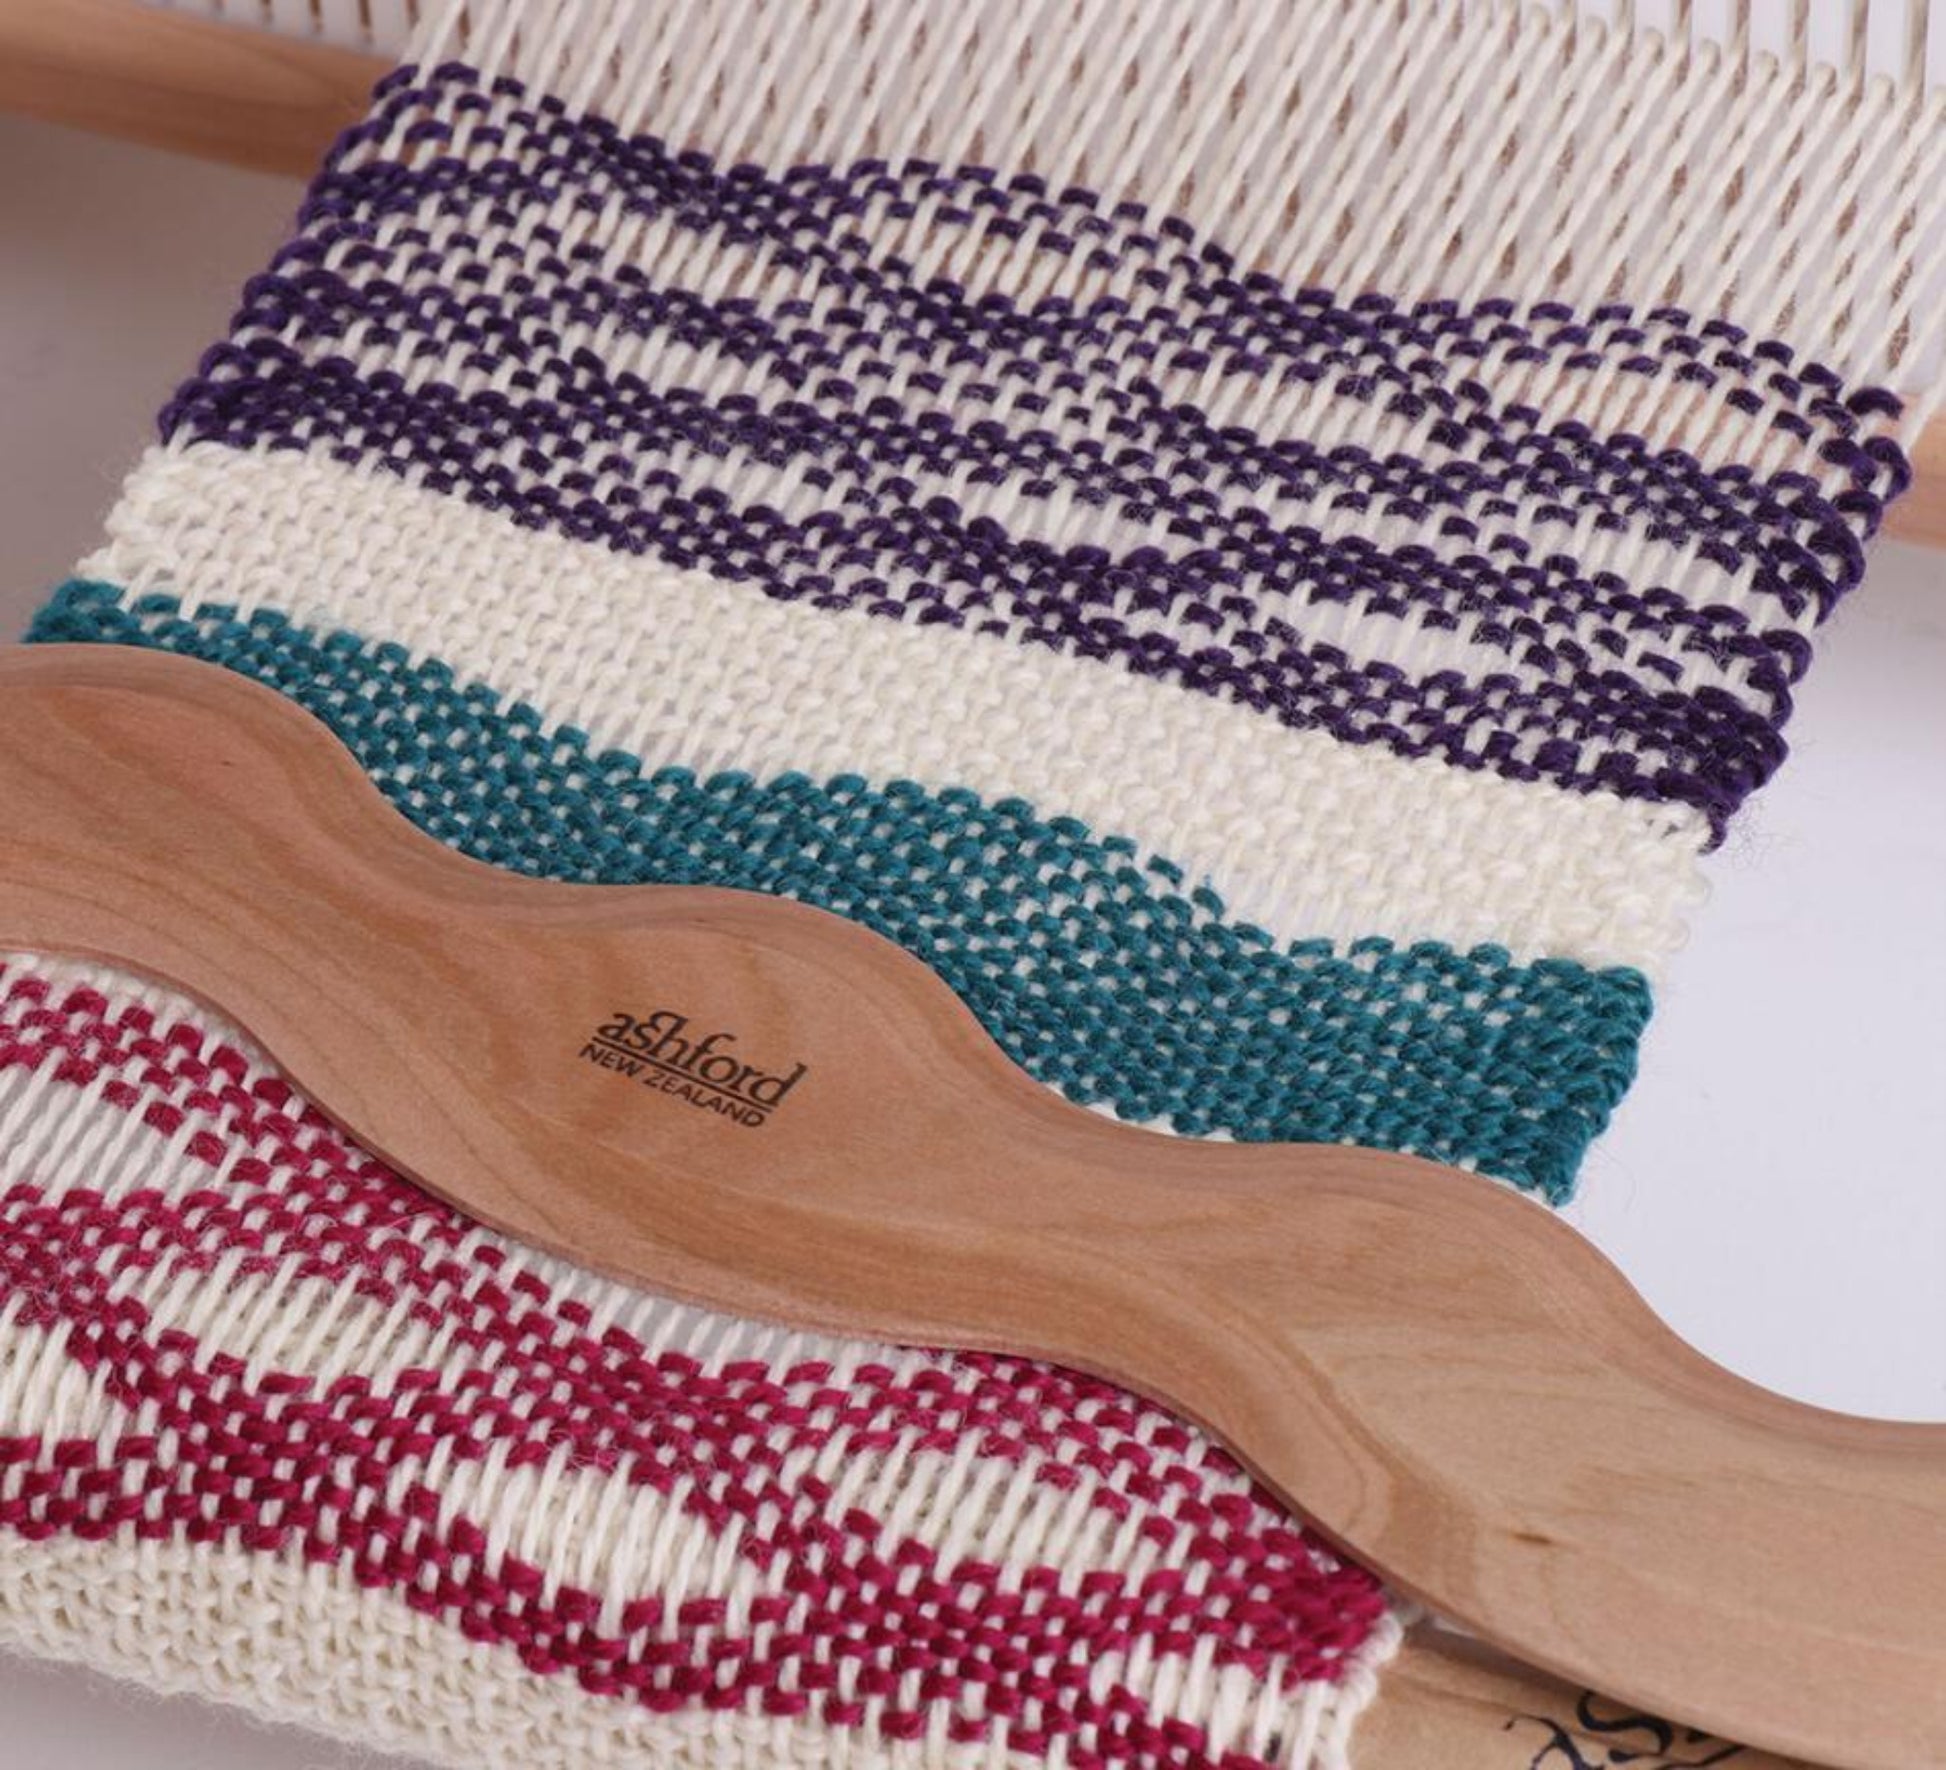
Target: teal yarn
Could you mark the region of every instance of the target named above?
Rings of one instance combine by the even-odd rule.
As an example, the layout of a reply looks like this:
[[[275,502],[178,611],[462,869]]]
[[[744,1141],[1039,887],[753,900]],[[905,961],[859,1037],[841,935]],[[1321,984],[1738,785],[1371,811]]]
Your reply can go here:
[[[1630,1083],[1651,1005],[1648,981],[1632,967],[1593,969],[1562,958],[1516,964],[1501,947],[1369,939],[1278,944],[1261,930],[1228,918],[1217,895],[1135,844],[1010,798],[989,803],[968,790],[838,777],[710,775],[590,746],[587,737],[403,647],[342,631],[318,635],[273,610],[183,609],[177,599],[78,580],[64,585],[35,618],[29,641],[130,643],[211,661],[278,689],[327,722],[403,814],[462,853],[530,875],[585,881],[714,884],[785,895],[847,916],[898,942],[937,970],[1016,1062],[1072,1099],[1192,1135],[1371,1144],[1479,1169],[1559,1201],[1569,1195],[1580,1158]]]

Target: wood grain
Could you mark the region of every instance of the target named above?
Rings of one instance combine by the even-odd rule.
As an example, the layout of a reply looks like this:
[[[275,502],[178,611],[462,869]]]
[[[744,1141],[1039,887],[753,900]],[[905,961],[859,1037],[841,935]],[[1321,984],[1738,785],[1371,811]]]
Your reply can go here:
[[[1481,1644],[1426,1623],[1414,1629],[1382,1678],[1377,1699],[1358,1723],[1353,1752],[1358,1770],[1816,1770],[1804,1761],[1729,1742],[1536,1672]]]
[[[339,132],[363,116],[372,86],[391,64],[382,59],[259,29],[248,29],[131,0],[0,0],[0,109],[251,169],[309,177]]]
[[[1318,1526],[1400,1587],[1532,1664],[1714,1732],[1818,1761],[1888,1770],[1946,1760],[1946,1428],[1846,1418],[1786,1401],[1723,1372],[1662,1327],[1615,1269],[1548,1211],[1487,1180],[1371,1149],[1194,1143],[1119,1125],[1068,1104],[1015,1069],[925,966],[861,927],[792,903],[716,889],[572,886],[523,879],[459,857],[397,817],[326,730],[281,696],[214,667],[150,652],[50,647],[0,653],[0,943],[103,958],[178,984],[250,1029],[323,1108],[402,1171],[496,1227],[648,1288],[720,1308],[851,1333],[1042,1355],[1117,1380],[1205,1423]]]
[[[1913,481],[1907,492],[1892,506],[1888,516],[1886,532],[1894,538],[1920,545],[1946,548],[1946,416],[1932,418],[1920,434],[1912,450]]]

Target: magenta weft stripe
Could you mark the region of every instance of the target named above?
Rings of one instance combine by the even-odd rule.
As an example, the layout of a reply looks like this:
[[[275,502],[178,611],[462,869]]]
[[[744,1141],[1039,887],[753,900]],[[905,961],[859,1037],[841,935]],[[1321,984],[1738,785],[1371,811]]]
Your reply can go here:
[[[1191,1651],[1271,1679],[1331,1679],[1385,1613],[1375,1581],[1325,1554],[1219,1451],[1162,1412],[1097,1381],[1024,1360],[912,1353],[840,1370],[829,1357],[716,1361],[649,1345],[553,1289],[538,1262],[473,1227],[366,1156],[261,1063],[186,1020],[163,1024],[145,1007],[18,966],[0,975],[0,1070],[34,1069],[140,1119],[155,1149],[180,1135],[184,1175],[110,1199],[92,1187],[13,1186],[5,1193],[0,1288],[17,1296],[16,1325],[65,1335],[68,1352],[123,1422],[111,1435],[0,1440],[0,1530],[224,1544],[334,1565],[544,1672],[650,1705],[743,1706],[916,1738],[924,1717],[897,1704],[904,1678],[885,1658],[924,1666],[927,1700],[953,1706],[956,1739],[976,1742],[1003,1719],[1018,1750],[1050,1751],[1059,1739],[1122,1737],[1100,1762],[1174,1762],[1141,1698],[1100,1675],[1105,1657]],[[725,1601],[640,1590],[614,1603],[509,1552],[443,1495],[453,1469],[486,1459],[655,1490],[735,1553],[759,1588],[732,1629]],[[858,1503],[833,1509],[829,1483],[805,1459],[962,1459],[976,1453],[1177,1557],[1147,1574],[1097,1569],[1076,1589],[1062,1570],[949,1557]],[[232,1287],[329,1286],[343,1315],[392,1313],[439,1337],[443,1355],[376,1384],[356,1373],[330,1380],[197,1342],[127,1294],[140,1278],[226,1270]]]

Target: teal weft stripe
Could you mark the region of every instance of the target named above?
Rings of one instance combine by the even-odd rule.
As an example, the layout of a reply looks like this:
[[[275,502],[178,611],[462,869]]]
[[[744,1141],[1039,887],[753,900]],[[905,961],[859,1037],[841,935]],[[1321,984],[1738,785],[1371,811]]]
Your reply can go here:
[[[1131,842],[1010,799],[988,804],[972,792],[858,778],[708,776],[590,747],[586,735],[456,676],[443,662],[343,631],[320,636],[276,612],[205,607],[185,616],[177,599],[78,580],[63,586],[34,620],[29,640],[132,643],[216,662],[282,691],[328,723],[405,816],[464,853],[532,875],[591,881],[714,884],[787,895],[850,917],[897,941],[936,969],[1017,1063],[1074,1099],[1191,1134],[1227,1133],[1244,1140],[1347,1141],[1423,1153],[1565,1199],[1581,1156],[1629,1085],[1652,1000],[1646,979],[1632,968],[1591,969],[1563,959],[1516,965],[1503,949],[1370,939],[1278,945],[1261,930],[1226,919],[1219,898]]]

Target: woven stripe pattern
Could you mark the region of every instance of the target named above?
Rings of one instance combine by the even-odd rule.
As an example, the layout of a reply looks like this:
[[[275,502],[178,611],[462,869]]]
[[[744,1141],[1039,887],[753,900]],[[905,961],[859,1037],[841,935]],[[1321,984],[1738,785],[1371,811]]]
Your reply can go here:
[[[1853,129],[1865,96],[1685,64],[1503,7],[1427,8],[1438,41],[1368,45],[1331,4],[1075,0],[939,10],[738,0],[445,7],[311,186],[293,233],[168,408],[97,549],[41,609],[31,639],[140,645],[216,662],[280,690],[330,724],[401,813],[461,852],[537,877],[737,885],[835,909],[926,959],[1026,1071],[1075,1102],[1180,1135],[1354,1142],[1423,1154],[1559,1200],[1629,1083],[1658,978],[1698,894],[1698,862],[1774,769],[1815,629],[1858,581],[1916,418],[1879,383],[1920,340],[1897,294],[1831,315],[1730,275],[1747,242],[1816,208],[1670,153],[1669,290],[1632,209],[1576,257],[1542,259],[1603,173],[1589,152],[1668,104],[1758,166],[1757,100]],[[1343,1770],[1405,1608],[1286,1514],[1201,1432],[1108,1385],[1033,1362],[799,1335],[671,1304],[511,1244],[420,1193],[340,1133],[222,1016],[130,975],[26,953],[0,960],[0,1638],[455,1764]],[[1482,109],[1526,31],[1536,136],[1502,140]],[[1456,139],[1483,165],[1533,169],[1553,129],[1558,189],[1446,174]],[[1421,141],[1397,111],[1438,48],[1452,84]],[[1697,244],[1702,191],[1721,191],[1722,257]]]

